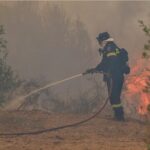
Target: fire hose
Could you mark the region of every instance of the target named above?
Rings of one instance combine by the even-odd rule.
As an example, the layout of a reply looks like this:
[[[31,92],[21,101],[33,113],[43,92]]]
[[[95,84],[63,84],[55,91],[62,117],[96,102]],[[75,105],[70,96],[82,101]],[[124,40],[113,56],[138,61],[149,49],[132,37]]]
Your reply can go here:
[[[4,133],[0,133],[0,136],[17,136],[30,135],[34,135],[41,134],[41,133],[54,131],[66,128],[73,127],[77,126],[89,121],[90,120],[94,118],[99,114],[100,114],[105,107],[109,99],[109,96],[107,97],[105,101],[101,108],[94,114],[91,116],[83,120],[70,124],[60,126],[51,128],[44,129],[36,131],[20,132]],[[64,82],[75,78],[83,76],[85,73],[81,74],[79,74],[72,76],[68,78],[66,78],[62,80],[51,83],[41,88],[35,90],[31,92],[23,97],[22,98],[24,99],[36,93],[38,93],[38,92],[51,87]],[[107,95],[110,95],[111,92],[109,92],[109,94]]]

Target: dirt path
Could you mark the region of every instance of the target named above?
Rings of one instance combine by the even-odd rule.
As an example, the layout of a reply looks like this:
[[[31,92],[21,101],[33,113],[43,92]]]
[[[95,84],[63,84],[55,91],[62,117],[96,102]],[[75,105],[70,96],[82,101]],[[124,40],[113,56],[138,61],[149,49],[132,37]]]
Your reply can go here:
[[[145,142],[144,142],[147,131],[148,125],[144,124],[134,121],[129,120],[123,123],[114,121],[111,119],[105,119],[100,116],[89,122],[77,127],[69,128],[54,132],[45,133],[38,135],[27,136],[17,137],[0,137],[0,150],[147,150]],[[84,115],[77,115],[49,114],[41,112],[24,112],[0,112],[0,132],[8,132],[33,130],[37,130],[49,127],[53,127],[59,125],[73,122],[77,120],[81,120],[88,116]]]

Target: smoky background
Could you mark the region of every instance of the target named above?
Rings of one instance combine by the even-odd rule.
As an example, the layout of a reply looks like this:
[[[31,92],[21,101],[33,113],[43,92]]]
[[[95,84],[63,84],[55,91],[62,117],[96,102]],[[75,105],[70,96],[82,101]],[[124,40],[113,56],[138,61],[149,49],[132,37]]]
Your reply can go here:
[[[43,85],[49,82],[57,81],[76,74],[84,72],[86,69],[97,65],[101,59],[98,53],[98,44],[95,37],[100,33],[98,32],[108,31],[115,40],[119,47],[123,47],[128,50],[131,67],[141,56],[141,52],[146,38],[144,34],[140,29],[138,22],[139,18],[148,23],[150,14],[149,10],[150,2],[127,2],[123,1],[111,2],[49,2],[39,1],[35,2],[25,1],[20,2],[15,1],[13,2],[0,2],[0,17],[1,23],[5,26],[8,43],[9,57],[9,63],[19,75],[23,79],[40,81]],[[94,75],[76,79],[50,89],[54,94],[55,99],[61,99],[62,102],[69,103],[70,100],[76,102],[79,98],[81,101],[81,95],[87,96],[90,100],[92,96],[104,100],[107,96],[107,91],[102,79],[102,75]],[[82,105],[85,105],[86,97]],[[82,93],[92,93],[89,95]],[[39,100],[40,105],[43,103]],[[93,105],[97,106],[97,102]],[[38,98],[42,100],[42,97]]]

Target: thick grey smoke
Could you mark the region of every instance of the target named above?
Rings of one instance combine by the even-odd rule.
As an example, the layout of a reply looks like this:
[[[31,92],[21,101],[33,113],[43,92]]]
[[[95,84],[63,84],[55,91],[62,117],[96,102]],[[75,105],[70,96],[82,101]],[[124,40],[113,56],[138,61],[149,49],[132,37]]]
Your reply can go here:
[[[66,15],[64,10],[60,7],[52,3],[48,3],[47,2],[45,6],[42,2],[8,2],[1,6],[3,13],[1,14],[2,20],[5,24],[4,24],[7,32],[8,40],[8,48],[10,52],[10,61],[12,65],[16,68],[20,75],[26,78],[45,78],[49,80],[54,80],[63,78],[67,76],[82,72],[85,67],[84,66],[87,60],[91,57],[90,53],[91,45],[88,33],[79,19],[73,21]]]
[[[95,37],[100,33],[98,32],[108,31],[117,42],[118,46],[126,48],[129,51],[130,63],[134,64],[135,60],[139,57],[145,41],[145,36],[138,24],[138,20],[141,19],[147,23],[149,22],[150,12],[149,10],[150,2],[99,2],[41,2],[27,2],[23,1],[21,2],[0,2],[0,24],[4,24],[6,30],[8,43],[9,57],[9,62],[22,78],[40,78],[43,80],[55,81],[73,75],[83,72],[89,67],[95,66],[99,61],[100,58],[97,51],[98,45]],[[82,79],[77,81],[82,82]]]
[[[143,32],[139,26],[138,20],[142,20],[147,24],[149,24],[150,20],[150,12],[149,8],[150,6],[150,2],[139,2],[119,1],[115,2],[111,1],[112,2],[77,2],[63,3],[70,14],[75,16],[76,15],[80,16],[81,20],[84,22],[87,27],[90,34],[91,39],[93,43],[93,50],[96,54],[95,49],[97,48],[97,44],[95,40],[95,38],[99,32],[108,31],[111,35],[116,41],[120,47],[122,47],[126,48],[129,52],[131,59],[130,58],[131,63],[139,57],[140,53],[143,48],[143,45],[145,41],[145,36]],[[136,57],[134,56],[137,55]]]
[[[1,23],[4,24],[7,31],[8,41],[8,46],[10,53],[10,62],[23,77],[33,78],[36,77],[45,77],[50,80],[61,78],[60,73],[64,77],[70,74],[73,74],[84,71],[89,64],[80,64],[88,62],[86,53],[92,52],[94,56],[95,64],[92,64],[92,59],[90,62],[92,66],[99,62],[99,57],[97,51],[98,46],[96,42],[95,38],[99,32],[106,31],[110,32],[111,36],[115,39],[119,46],[127,48],[132,57],[135,53],[139,53],[143,46],[145,38],[138,24],[138,20],[141,19],[148,23],[150,12],[149,10],[150,2],[80,2],[23,2],[1,2]],[[68,29],[72,32],[79,32],[79,29],[83,31],[79,37],[80,43],[87,42],[87,50],[81,50],[81,44],[75,47],[71,46],[66,48],[63,37],[66,33],[64,32],[69,32],[67,28],[75,28],[75,24],[79,18],[81,20],[76,27],[76,29]],[[77,33],[73,33],[69,42],[75,42],[75,37]],[[61,9],[55,14],[56,9],[50,10],[57,5]],[[59,11],[65,14],[59,15]],[[90,40],[92,41],[92,47],[90,41]],[[91,38],[87,39],[82,38]]]

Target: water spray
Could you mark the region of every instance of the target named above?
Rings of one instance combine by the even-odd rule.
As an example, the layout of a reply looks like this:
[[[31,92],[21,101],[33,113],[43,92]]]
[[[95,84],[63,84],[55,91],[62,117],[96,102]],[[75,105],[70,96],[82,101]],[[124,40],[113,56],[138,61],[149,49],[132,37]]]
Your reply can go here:
[[[19,102],[19,105],[20,105],[21,102],[22,104],[24,100],[29,97],[41,91],[46,89],[57,85],[73,79],[80,77],[84,74],[81,73],[79,74],[77,74],[70,77],[66,78],[62,80],[57,81],[52,83],[50,83],[42,87],[32,91],[26,95],[25,96],[21,96],[21,97],[14,99],[16,100],[11,101],[11,102],[7,107],[6,105],[6,109],[11,109],[17,105],[18,105]],[[17,106],[18,107],[19,107],[21,106]]]
[[[56,131],[62,129],[68,128],[70,127],[74,127],[80,125],[89,121],[96,117],[96,116],[102,112],[106,105],[109,99],[111,91],[112,91],[112,83],[111,85],[110,92],[108,93],[108,97],[106,98],[104,103],[98,111],[94,114],[89,117],[84,119],[80,121],[69,124],[64,125],[51,128],[43,129],[35,131],[21,132],[16,132],[8,133],[10,132],[4,133],[0,133],[0,136],[18,136],[31,135],[35,135],[47,132]],[[88,74],[88,72],[84,72],[86,73],[79,74],[66,78],[62,80],[58,81],[45,85],[45,86],[35,90],[26,95],[21,98],[22,99],[24,99],[30,96],[43,90],[59,84],[64,82],[67,81],[80,77],[86,74]]]
[[[55,81],[57,82],[50,83],[46,85],[45,86],[35,90],[24,96],[24,98],[26,98],[34,94],[46,89],[51,87],[62,83],[73,79],[78,77],[82,76],[82,74],[78,74],[64,79],[63,80]]]

